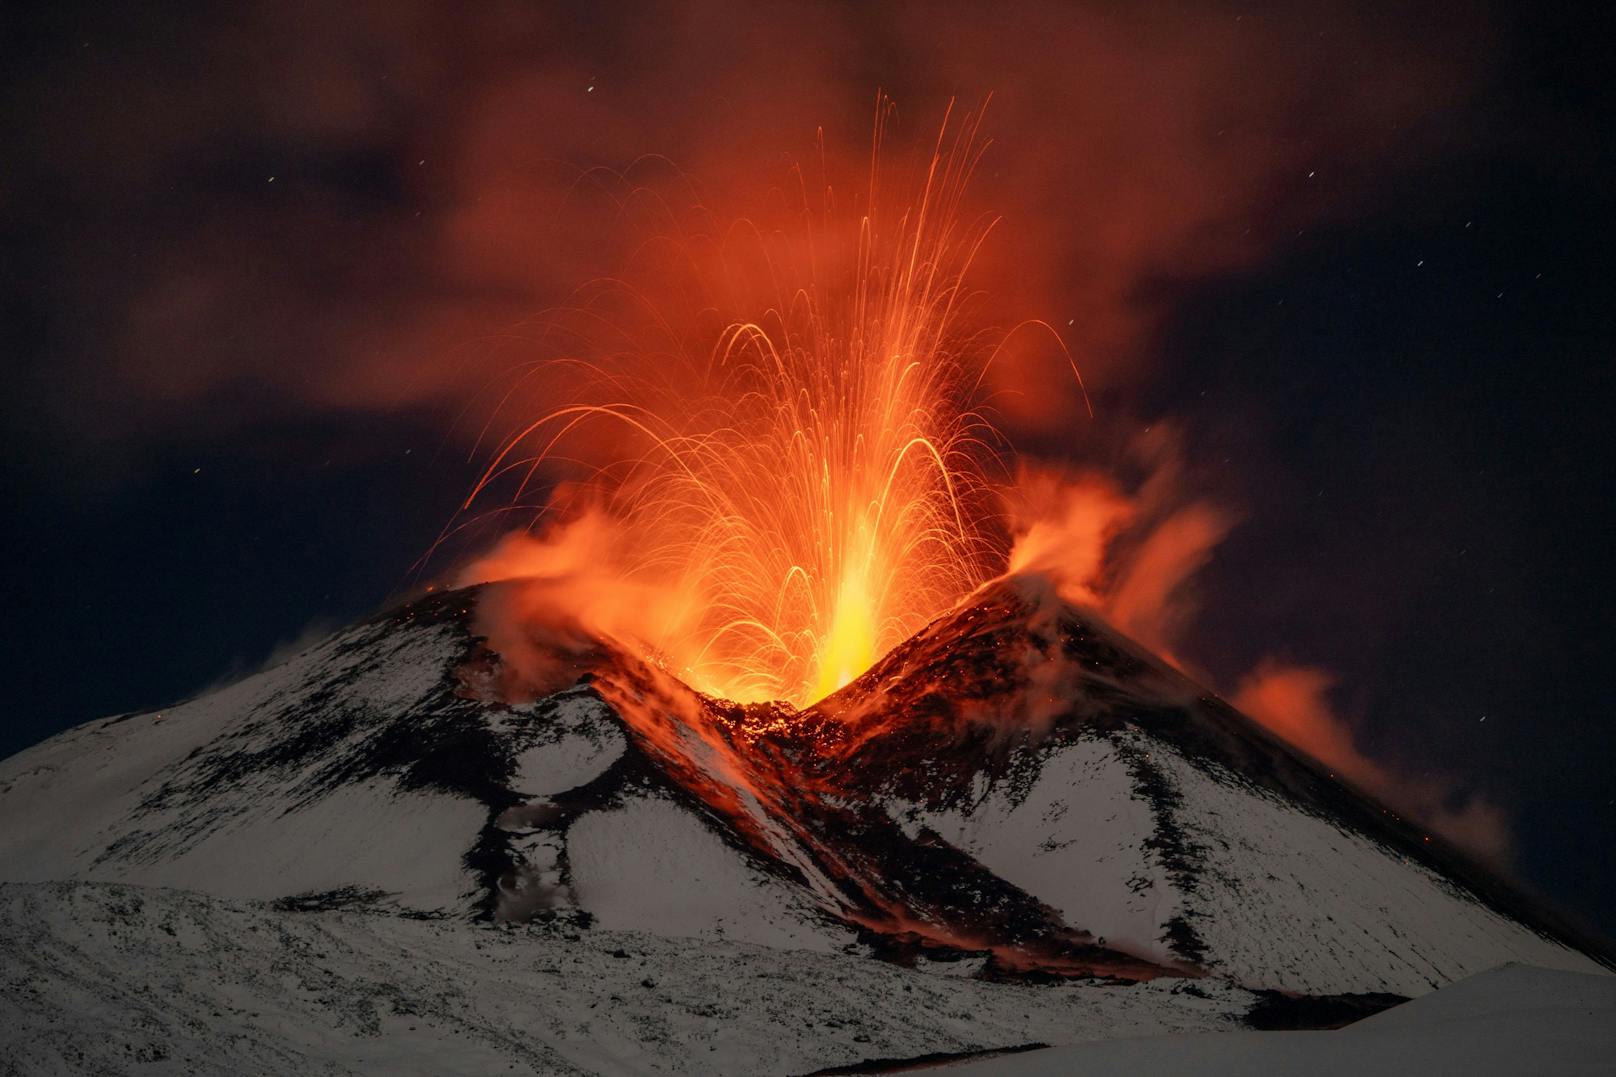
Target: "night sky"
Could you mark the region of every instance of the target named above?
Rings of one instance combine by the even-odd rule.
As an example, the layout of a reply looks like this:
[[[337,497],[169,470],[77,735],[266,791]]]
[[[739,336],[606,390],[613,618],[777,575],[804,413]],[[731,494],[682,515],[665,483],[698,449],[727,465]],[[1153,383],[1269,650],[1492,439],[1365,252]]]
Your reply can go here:
[[[979,200],[1004,218],[980,281],[1007,310],[1064,323],[1095,400],[1092,421],[1069,406],[1007,410],[1011,438],[1039,455],[1104,466],[1145,426],[1171,425],[1196,488],[1241,519],[1197,580],[1199,607],[1179,650],[1223,692],[1269,657],[1330,670],[1333,703],[1368,756],[1501,806],[1513,831],[1513,871],[1608,934],[1616,932],[1616,738],[1608,707],[1615,642],[1611,447],[1615,121],[1607,88],[1609,28],[1568,7],[1302,5],[1277,18],[1205,3],[1120,14],[1108,6],[681,8],[603,10],[492,4],[472,16],[417,3],[335,15],[314,4],[110,9],[70,4],[11,6],[0,24],[5,88],[0,93],[0,344],[5,360],[5,707],[0,755],[102,714],[168,703],[255,668],[279,650],[403,597],[437,569],[416,565],[475,477],[466,417],[514,354],[501,332],[569,286],[610,268],[634,230],[596,204],[566,198],[579,169],[666,153],[718,203],[764,187],[824,127],[830,157],[865,154],[876,88],[896,97],[910,138],[932,131],[948,98],[994,94]]]

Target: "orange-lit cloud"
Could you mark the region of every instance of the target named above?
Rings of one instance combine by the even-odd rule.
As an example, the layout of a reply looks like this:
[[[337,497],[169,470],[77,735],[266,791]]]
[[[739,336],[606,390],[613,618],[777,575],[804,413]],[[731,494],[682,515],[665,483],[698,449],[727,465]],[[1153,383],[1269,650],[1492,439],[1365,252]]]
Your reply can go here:
[[[1507,862],[1513,845],[1505,812],[1482,796],[1462,796],[1455,781],[1448,778],[1412,775],[1361,752],[1350,724],[1333,710],[1328,697],[1336,679],[1329,673],[1316,667],[1289,665],[1269,659],[1241,681],[1230,702],[1277,735],[1400,812],[1460,846],[1497,863]]]
[[[1009,503],[1008,515],[1012,536],[1009,571],[1036,571],[1053,579],[1066,599],[1096,606],[1122,631],[1179,665],[1177,651],[1197,611],[1195,577],[1239,519],[1233,509],[1198,497],[1186,480],[1182,450],[1171,424],[1158,424],[1134,440],[1129,456],[1144,476],[1127,492],[1114,477],[1094,471],[1069,470],[1022,461]]]
[[[478,604],[476,628],[502,660],[501,670],[520,681],[499,686],[502,698],[537,697],[575,682],[586,658],[602,641],[677,638],[692,614],[689,599],[663,580],[632,577],[625,569],[628,554],[623,547],[629,536],[600,508],[588,505],[536,538],[519,532],[505,536],[494,548],[465,567],[455,581],[457,586],[516,579],[521,585],[491,589]]]
[[[16,92],[18,161],[8,197],[68,199],[77,209],[52,239],[60,275],[45,282],[96,315],[63,327],[39,404],[85,438],[172,441],[292,411],[406,411],[450,419],[472,402],[462,431],[474,436],[489,387],[535,353],[531,317],[592,276],[615,271],[669,225],[709,206],[722,223],[748,215],[867,157],[874,93],[885,87],[901,104],[896,145],[925,141],[951,95],[971,104],[993,94],[986,131],[995,141],[978,172],[976,206],[1004,218],[978,261],[984,318],[1007,326],[1037,316],[1060,328],[1090,383],[1112,397],[1137,382],[1168,283],[1252,265],[1318,222],[1352,207],[1421,154],[1420,123],[1462,102],[1487,61],[1478,21],[1362,14],[1350,4],[1312,2],[1258,15],[1214,3],[949,5],[663,4],[581,10],[416,3],[389,5],[256,4],[154,30],[132,12],[110,27],[96,66],[30,71]],[[987,374],[1002,423],[1049,436],[1086,414],[1063,353],[1042,333],[1017,335]]]

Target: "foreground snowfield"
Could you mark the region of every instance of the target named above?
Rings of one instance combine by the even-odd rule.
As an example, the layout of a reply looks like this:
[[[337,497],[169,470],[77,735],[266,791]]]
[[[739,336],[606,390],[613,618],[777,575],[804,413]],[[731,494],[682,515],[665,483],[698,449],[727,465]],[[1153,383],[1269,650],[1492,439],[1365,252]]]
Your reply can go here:
[[[0,1073],[22,1075],[82,1073],[422,1074],[799,1074],[865,1060],[1100,1038],[1233,1028],[1254,998],[1245,990],[1210,981],[1155,981],[1148,984],[1001,984],[908,970],[866,958],[560,925],[495,926],[452,919],[412,919],[381,910],[297,912],[171,890],[96,883],[0,885]]]
[[[908,970],[863,958],[598,929],[579,932],[561,923],[502,926],[400,916],[394,910],[296,911],[157,888],[73,883],[0,885],[0,1074],[180,1073],[330,1074],[803,1074],[857,1063],[1048,1044],[1054,1047],[942,1065],[941,1073],[1034,1077],[1061,1074],[1204,1074],[1212,1077],[1606,1075],[1616,1071],[1616,977],[1512,966],[1484,973],[1333,1032],[1253,1032],[1239,1026],[1253,995],[1219,980],[1157,980],[1147,984],[1002,984]]]
[[[1070,1074],[1194,1074],[1203,1077],[1363,1077],[1370,1074],[1384,1077],[1605,1077],[1616,1072],[1616,977],[1511,965],[1470,978],[1337,1031],[1189,1033],[1056,1047],[946,1067],[949,1077],[1051,1077]]]

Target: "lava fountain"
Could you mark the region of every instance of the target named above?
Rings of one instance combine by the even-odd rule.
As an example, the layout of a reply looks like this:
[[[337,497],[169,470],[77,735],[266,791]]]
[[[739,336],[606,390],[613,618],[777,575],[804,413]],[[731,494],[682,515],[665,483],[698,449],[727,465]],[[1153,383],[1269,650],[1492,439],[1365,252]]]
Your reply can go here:
[[[724,286],[677,290],[699,313],[671,311],[633,281],[596,282],[550,323],[574,348],[531,367],[563,401],[513,425],[464,503],[468,514],[507,489],[505,512],[539,486],[556,485],[525,527],[467,570],[461,583],[520,576],[533,582],[527,613],[630,648],[707,694],[744,703],[777,700],[803,707],[843,686],[1003,567],[1006,553],[995,481],[1001,439],[980,408],[980,377],[1001,338],[967,328],[970,264],[994,221],[964,217],[962,199],[982,150],[979,112],[945,120],[920,169],[905,183],[881,157],[888,103],[879,106],[867,183],[849,211],[839,209],[828,181],[818,204],[801,181],[800,208],[779,228],[741,221],[713,245]],[[556,470],[569,467],[575,477],[556,484]]]

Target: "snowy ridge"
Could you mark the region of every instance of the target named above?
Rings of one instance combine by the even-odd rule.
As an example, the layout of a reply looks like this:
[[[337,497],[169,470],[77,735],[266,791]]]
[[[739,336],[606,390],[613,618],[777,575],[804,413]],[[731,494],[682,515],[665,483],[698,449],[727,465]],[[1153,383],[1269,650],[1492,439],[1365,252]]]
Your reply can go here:
[[[1056,907],[1069,922],[1082,924],[1097,935],[1163,961],[1184,954],[1184,931],[1194,931],[1193,957],[1245,983],[1304,993],[1385,992],[1413,996],[1511,960],[1586,973],[1600,967],[1585,956],[1500,914],[1423,865],[1396,855],[1366,836],[1288,806],[1260,788],[1245,788],[1232,774],[1212,774],[1140,732],[1078,740],[1047,755],[1030,787],[1019,791],[1005,783],[989,786],[981,798],[963,807],[935,810],[894,798],[886,808],[912,832],[928,830],[983,861],[996,874]],[[1165,785],[1186,805],[1217,805],[1210,811],[1174,810],[1171,822],[1180,835],[1177,864],[1162,854],[1156,800]],[[1138,792],[1128,758],[1150,762],[1156,797]]]
[[[460,861],[484,824],[486,812],[474,799],[451,795],[384,757],[405,726],[427,713],[434,724],[451,727],[459,717],[445,698],[445,673],[464,645],[449,624],[372,624],[339,634],[282,665],[197,699],[157,712],[119,716],[73,729],[0,763],[0,864],[4,879],[24,881],[72,878],[118,880],[260,899],[346,886],[388,890],[410,908],[435,912],[458,908],[471,898],[475,883]]]

